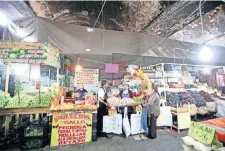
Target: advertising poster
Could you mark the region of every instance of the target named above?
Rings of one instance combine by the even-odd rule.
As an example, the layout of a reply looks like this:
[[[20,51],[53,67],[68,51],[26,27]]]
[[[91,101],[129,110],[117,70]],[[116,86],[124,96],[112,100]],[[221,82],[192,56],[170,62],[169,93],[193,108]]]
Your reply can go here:
[[[51,140],[51,146],[58,146],[74,144],[79,144],[87,142],[91,142],[92,138],[92,114],[90,113],[71,113],[67,114],[57,114],[53,115],[52,127]]]

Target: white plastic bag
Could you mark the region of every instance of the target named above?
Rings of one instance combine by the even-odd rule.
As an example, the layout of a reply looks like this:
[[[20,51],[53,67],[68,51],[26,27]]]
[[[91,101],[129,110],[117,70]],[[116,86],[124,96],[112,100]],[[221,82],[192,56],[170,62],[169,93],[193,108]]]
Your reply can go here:
[[[193,151],[193,147],[188,146],[183,144],[182,146],[184,151]]]
[[[131,129],[129,121],[127,114],[127,107],[125,107],[124,112],[123,125],[123,130],[125,134],[126,138],[127,137],[131,134]]]
[[[142,115],[140,114],[131,114],[131,133],[132,135],[142,133]]]
[[[188,136],[183,137],[181,138],[186,146],[194,146],[194,145],[196,141],[192,138]]]
[[[103,132],[108,133],[122,134],[122,116],[121,114],[117,114],[113,116],[104,116],[103,119]]]
[[[160,114],[157,120],[157,124],[158,128],[160,126],[172,126],[172,118],[171,107],[167,106],[166,107],[164,103],[162,103],[163,105],[164,106],[160,107]]]
[[[197,141],[195,141],[194,145],[194,149],[197,151],[211,151],[212,149],[212,148],[201,143]]]

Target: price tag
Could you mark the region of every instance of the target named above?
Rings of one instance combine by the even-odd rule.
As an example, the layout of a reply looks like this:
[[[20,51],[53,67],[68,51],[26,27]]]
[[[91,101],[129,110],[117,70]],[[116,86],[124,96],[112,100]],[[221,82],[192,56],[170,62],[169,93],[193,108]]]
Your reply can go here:
[[[141,113],[142,112],[142,108],[140,106],[136,106],[135,110],[136,110],[137,113]]]
[[[109,116],[112,116],[117,114],[117,110],[115,109],[109,109],[108,112]]]

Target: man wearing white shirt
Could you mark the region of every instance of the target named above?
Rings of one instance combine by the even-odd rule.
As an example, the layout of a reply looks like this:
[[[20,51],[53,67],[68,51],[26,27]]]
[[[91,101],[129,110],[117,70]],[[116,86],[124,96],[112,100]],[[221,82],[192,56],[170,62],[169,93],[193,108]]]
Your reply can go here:
[[[98,112],[97,116],[98,120],[97,118],[98,122],[97,126],[98,134],[100,135],[102,134],[103,126],[103,116],[107,115],[107,106],[108,108],[107,99],[107,94],[106,90],[108,86],[108,84],[106,80],[103,80],[101,83],[101,87],[98,92]]]

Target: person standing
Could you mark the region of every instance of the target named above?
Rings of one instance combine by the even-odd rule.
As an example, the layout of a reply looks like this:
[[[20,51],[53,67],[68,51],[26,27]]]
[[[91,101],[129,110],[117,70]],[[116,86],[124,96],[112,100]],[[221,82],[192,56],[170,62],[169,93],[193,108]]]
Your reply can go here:
[[[143,107],[149,107],[148,114],[148,122],[147,120],[149,128],[148,129],[149,133],[148,131],[148,137],[152,139],[155,139],[157,136],[157,119],[160,113],[160,98],[157,87],[153,85],[153,92],[149,95],[148,102],[143,104]]]
[[[79,102],[81,100],[85,100],[85,93],[89,92],[85,89],[84,90],[84,85],[80,85],[78,91],[77,89],[75,93],[79,94],[78,95],[77,101],[78,100]]]
[[[103,126],[103,116],[107,115],[107,110],[108,106],[107,101],[107,94],[106,89],[107,91],[108,84],[106,80],[103,80],[101,83],[101,87],[98,92],[98,107],[97,120],[98,124],[97,122],[97,128],[98,134],[100,137],[103,133],[102,134]]]

